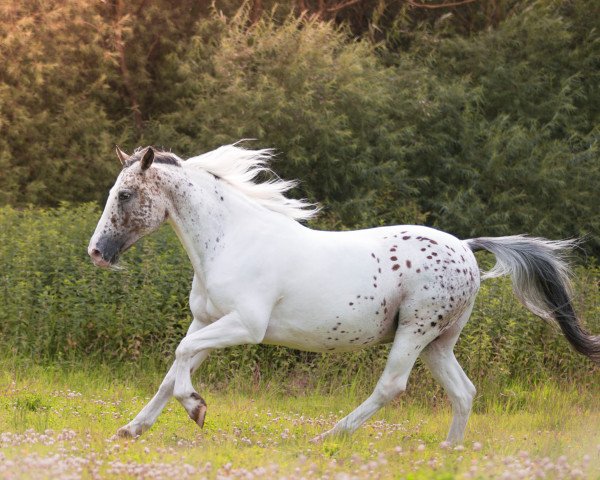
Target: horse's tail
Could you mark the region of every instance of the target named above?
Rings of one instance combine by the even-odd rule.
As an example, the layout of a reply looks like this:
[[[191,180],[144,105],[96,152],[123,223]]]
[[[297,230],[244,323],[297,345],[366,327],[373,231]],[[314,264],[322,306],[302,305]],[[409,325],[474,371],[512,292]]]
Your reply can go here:
[[[570,278],[571,274],[564,252],[577,244],[573,241],[552,241],[518,235],[516,236],[477,238],[464,241],[472,251],[486,250],[494,254],[497,261],[494,267],[483,275],[483,279],[507,275],[511,275],[514,292],[519,299],[531,312],[545,319],[555,321],[560,327],[563,333],[574,349],[590,358],[594,362],[600,365],[600,336],[590,335],[582,326],[574,311],[571,298]]]

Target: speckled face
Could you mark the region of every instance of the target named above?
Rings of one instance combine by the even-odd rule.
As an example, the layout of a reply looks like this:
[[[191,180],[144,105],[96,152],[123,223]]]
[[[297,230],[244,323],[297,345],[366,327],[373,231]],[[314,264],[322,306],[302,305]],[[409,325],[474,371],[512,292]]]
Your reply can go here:
[[[166,202],[160,187],[160,171],[156,168],[150,168],[151,160],[149,164],[142,161],[133,163],[124,168],[110,192],[103,214],[88,247],[88,252],[96,266],[108,267],[115,264],[120,254],[131,246],[140,238],[156,230],[167,218],[167,211]]]

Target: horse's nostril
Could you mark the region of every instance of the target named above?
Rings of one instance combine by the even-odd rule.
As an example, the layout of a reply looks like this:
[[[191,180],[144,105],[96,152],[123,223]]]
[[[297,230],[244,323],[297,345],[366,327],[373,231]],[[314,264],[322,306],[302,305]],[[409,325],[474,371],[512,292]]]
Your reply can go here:
[[[91,258],[93,263],[97,266],[103,267],[107,267],[110,266],[110,262],[104,259],[103,256],[102,252],[98,249],[97,248],[93,248],[88,250],[88,254],[89,254]]]

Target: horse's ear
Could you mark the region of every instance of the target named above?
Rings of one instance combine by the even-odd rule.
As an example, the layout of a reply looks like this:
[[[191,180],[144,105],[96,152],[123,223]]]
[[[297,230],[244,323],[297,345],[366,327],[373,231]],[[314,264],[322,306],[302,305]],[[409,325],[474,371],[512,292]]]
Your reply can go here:
[[[128,161],[130,158],[130,156],[128,155],[120,149],[118,145],[116,147],[116,153],[122,165],[125,166]]]
[[[154,159],[154,151],[152,147],[148,147],[145,152],[141,160],[141,167],[142,171],[144,171],[148,169],[151,165]]]

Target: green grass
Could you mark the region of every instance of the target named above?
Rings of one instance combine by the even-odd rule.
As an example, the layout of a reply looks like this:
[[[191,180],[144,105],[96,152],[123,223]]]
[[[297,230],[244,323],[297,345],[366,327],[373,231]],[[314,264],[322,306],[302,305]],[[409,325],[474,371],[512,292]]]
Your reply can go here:
[[[495,392],[491,387],[478,395],[476,412],[471,418],[463,449],[441,448],[451,417],[447,402],[419,398],[411,392],[384,409],[351,437],[334,438],[317,445],[308,441],[358,405],[368,392],[349,387],[327,395],[307,391],[301,395],[286,395],[280,385],[237,385],[215,390],[204,386],[199,388],[210,406],[204,430],[199,430],[175,400],[171,401],[153,428],[137,440],[114,439],[115,430],[129,421],[152,395],[161,378],[155,373],[84,366],[52,368],[4,361],[0,381],[0,478],[261,478],[440,478],[534,478],[543,471],[546,478],[600,478],[600,409],[597,386],[582,390],[545,384],[529,387],[517,384],[510,390]]]

